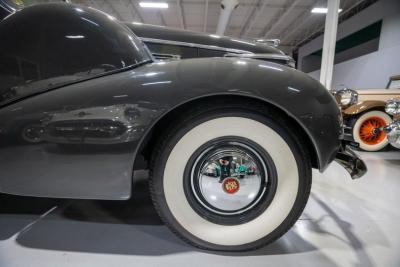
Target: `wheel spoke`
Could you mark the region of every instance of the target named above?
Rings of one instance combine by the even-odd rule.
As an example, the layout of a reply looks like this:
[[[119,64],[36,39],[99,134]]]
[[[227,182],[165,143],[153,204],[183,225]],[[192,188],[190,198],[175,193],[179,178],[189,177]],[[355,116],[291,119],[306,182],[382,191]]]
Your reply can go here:
[[[385,126],[385,122],[382,118],[378,117],[372,117],[367,119],[361,124],[359,132],[360,139],[365,143],[369,145],[375,145],[383,141],[385,137],[385,133],[381,131],[377,134],[374,134],[373,131],[376,128],[380,128],[384,126]]]

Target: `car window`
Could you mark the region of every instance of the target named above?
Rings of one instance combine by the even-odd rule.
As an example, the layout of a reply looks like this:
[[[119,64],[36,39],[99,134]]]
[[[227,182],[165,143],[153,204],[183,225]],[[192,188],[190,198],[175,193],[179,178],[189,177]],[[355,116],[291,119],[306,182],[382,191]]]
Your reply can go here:
[[[400,79],[392,79],[391,81],[390,79],[389,85],[388,83],[387,89],[396,89],[396,90],[400,89]]]
[[[182,59],[187,58],[194,58],[198,57],[198,53],[197,48],[191,47],[174,45],[166,44],[162,44],[156,43],[146,42],[146,44],[151,52],[157,54],[162,54],[177,55],[181,57]]]
[[[201,57],[222,57],[228,52],[217,50],[205,49],[199,48],[198,51],[198,56]]]

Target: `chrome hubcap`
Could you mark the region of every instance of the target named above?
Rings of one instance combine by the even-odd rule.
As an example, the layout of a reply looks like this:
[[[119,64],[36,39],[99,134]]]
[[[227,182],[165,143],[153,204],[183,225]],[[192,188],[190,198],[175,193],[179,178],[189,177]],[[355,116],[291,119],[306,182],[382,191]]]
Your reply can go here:
[[[243,213],[258,204],[265,194],[268,180],[267,168],[260,155],[248,145],[237,142],[225,142],[222,144],[216,145],[207,149],[197,157],[191,172],[191,183],[192,191],[200,204],[208,210],[221,215],[235,215]]]

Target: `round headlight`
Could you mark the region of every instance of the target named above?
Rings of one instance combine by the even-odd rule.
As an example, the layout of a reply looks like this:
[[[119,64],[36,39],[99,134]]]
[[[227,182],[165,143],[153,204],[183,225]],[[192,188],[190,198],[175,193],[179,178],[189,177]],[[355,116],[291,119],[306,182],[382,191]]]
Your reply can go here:
[[[385,109],[386,113],[387,113],[391,115],[400,115],[400,100],[399,100],[391,99],[393,100],[388,100],[386,103]]]
[[[349,89],[345,89],[337,92],[338,98],[339,100],[339,104],[343,106],[348,106],[354,104],[358,101],[358,94],[356,91]]]

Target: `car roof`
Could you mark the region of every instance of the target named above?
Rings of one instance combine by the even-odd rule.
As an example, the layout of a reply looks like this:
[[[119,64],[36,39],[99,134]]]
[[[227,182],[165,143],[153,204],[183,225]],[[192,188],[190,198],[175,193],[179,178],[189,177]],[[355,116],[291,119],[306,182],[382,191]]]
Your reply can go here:
[[[215,46],[232,49],[246,51],[257,54],[284,54],[281,50],[266,44],[230,37],[224,36],[220,36],[213,34],[183,30],[174,28],[138,23],[124,23],[139,37],[143,39],[154,39],[179,42],[193,44],[198,44],[202,45]]]

